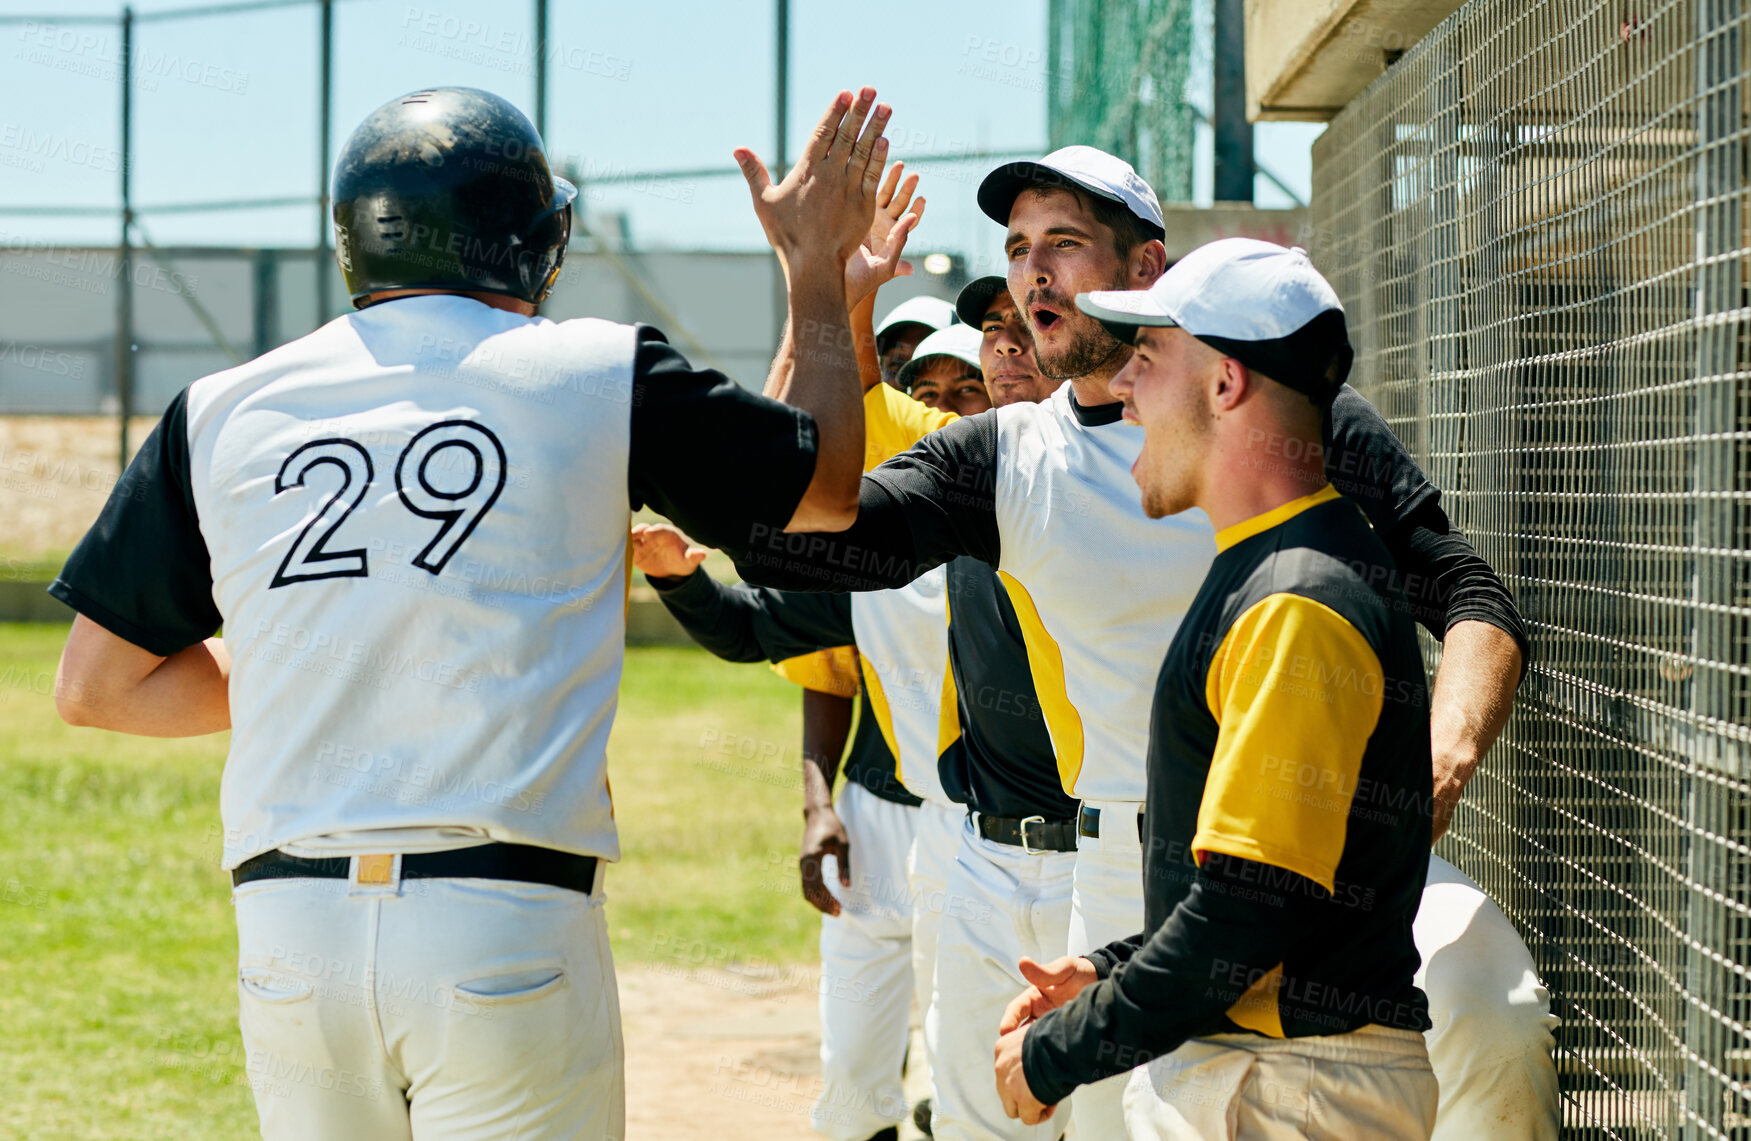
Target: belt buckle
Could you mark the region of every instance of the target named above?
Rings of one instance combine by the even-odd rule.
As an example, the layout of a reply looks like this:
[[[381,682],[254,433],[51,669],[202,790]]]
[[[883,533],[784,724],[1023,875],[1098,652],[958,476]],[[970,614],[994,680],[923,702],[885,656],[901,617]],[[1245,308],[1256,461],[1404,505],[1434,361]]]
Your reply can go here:
[[[1050,850],[1045,848],[1036,849],[1030,846],[1027,833],[1027,828],[1030,823],[1037,823],[1044,827],[1046,821],[1043,815],[1031,815],[1020,819],[1019,824],[1019,834],[1024,854],[1033,855],[1050,854]]]
[[[1079,807],[1078,818],[1078,830],[1080,835],[1092,838],[1100,838],[1100,809],[1084,806]]]
[[[402,854],[383,854],[353,855],[348,878],[352,887],[379,888],[395,888],[400,884],[402,868]]]

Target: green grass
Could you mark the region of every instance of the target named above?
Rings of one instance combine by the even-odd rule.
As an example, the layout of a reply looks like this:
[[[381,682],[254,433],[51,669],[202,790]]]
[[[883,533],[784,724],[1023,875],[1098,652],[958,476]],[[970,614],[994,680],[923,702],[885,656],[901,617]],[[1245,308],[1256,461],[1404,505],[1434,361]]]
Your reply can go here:
[[[236,1029],[235,938],[226,878],[219,869],[218,787],[226,738],[157,741],[65,727],[47,697],[65,626],[0,626],[0,1022],[6,1036],[0,1054],[0,1138],[201,1141],[257,1135]],[[618,961],[801,963],[812,955],[817,924],[795,888],[794,851],[800,828],[795,689],[760,668],[722,664],[695,649],[630,650],[609,765],[625,856],[608,874],[609,921]]]
[[[4,548],[0,548],[0,582],[10,581],[21,582],[50,582],[57,577],[66,561],[67,554],[41,554],[15,557],[7,554]]]

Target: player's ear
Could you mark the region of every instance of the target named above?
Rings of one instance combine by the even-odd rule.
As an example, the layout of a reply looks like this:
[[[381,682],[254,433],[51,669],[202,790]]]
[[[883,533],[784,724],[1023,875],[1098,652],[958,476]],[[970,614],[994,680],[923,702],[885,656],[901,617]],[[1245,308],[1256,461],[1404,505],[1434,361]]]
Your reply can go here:
[[[1168,261],[1164,243],[1157,239],[1150,239],[1139,243],[1133,249],[1130,256],[1130,272],[1136,288],[1149,288],[1168,268]]]
[[[1252,388],[1251,379],[1245,366],[1233,357],[1222,356],[1217,359],[1211,375],[1208,390],[1213,410],[1219,412],[1231,411],[1246,399]]]

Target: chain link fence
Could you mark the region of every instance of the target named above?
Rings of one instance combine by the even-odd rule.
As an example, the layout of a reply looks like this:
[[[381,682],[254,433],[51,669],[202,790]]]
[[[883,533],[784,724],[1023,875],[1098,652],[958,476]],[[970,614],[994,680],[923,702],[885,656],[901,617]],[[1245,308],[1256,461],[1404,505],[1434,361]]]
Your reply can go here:
[[[1531,626],[1534,658],[1510,727],[1469,790],[1442,851],[1481,883],[1521,929],[1553,994],[1569,1132],[1581,1138],[1751,1138],[1751,538],[1751,413],[1747,129],[1751,116],[1751,27],[1743,0],[1473,0],[1414,47],[1343,111],[1314,148],[1314,255],[1344,298],[1359,352],[1354,377],[1444,490],[1448,512],[1512,586]]]
[[[1130,159],[1164,202],[1184,202],[1192,199],[1193,154],[1197,112],[1184,98],[1195,54],[1193,0],[1136,0],[1118,5],[1094,0],[1051,0],[1048,11],[1048,65],[1047,104],[1050,139],[1053,148],[1075,143],[1095,146]]]

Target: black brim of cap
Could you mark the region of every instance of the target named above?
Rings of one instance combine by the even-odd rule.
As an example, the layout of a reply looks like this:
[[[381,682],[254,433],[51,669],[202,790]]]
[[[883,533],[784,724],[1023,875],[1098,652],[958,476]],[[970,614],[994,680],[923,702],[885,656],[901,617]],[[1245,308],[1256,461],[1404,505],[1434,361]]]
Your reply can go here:
[[[1002,165],[990,172],[981,183],[977,193],[977,201],[982,211],[999,224],[1006,226],[1015,200],[1023,190],[1038,188],[1072,188],[1116,202],[1121,201],[1109,193],[1086,185],[1053,168],[1033,160],[1021,160]]]
[[[962,322],[976,329],[980,327],[993,299],[1008,290],[1006,278],[991,275],[975,279],[962,288],[955,301],[956,313]]]

